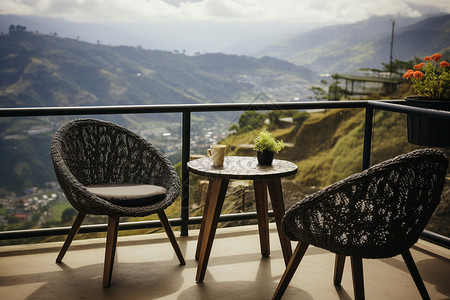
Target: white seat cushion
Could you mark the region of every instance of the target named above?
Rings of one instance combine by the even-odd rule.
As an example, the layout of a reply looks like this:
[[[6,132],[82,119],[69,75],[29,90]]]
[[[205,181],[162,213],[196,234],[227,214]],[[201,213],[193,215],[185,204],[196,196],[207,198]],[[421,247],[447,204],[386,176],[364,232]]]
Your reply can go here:
[[[87,190],[97,196],[117,205],[128,206],[137,206],[148,205],[157,202],[157,201],[165,198],[166,194],[166,189],[160,186],[144,184],[124,183],[111,183],[109,184],[98,184],[86,186]]]

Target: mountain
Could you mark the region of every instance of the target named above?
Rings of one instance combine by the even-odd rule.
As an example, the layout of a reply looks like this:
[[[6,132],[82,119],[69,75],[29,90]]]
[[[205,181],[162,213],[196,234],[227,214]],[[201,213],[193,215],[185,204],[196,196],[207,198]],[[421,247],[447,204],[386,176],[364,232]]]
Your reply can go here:
[[[381,68],[381,62],[388,63],[390,58],[390,49],[392,26],[392,20],[395,20],[393,52],[393,59],[409,60],[417,56],[421,57],[450,49],[450,14],[430,16],[422,19],[391,17],[387,16],[371,18],[358,23],[325,27],[301,34],[277,44],[270,45],[253,54],[257,56],[266,55],[277,57],[309,68],[320,73],[344,73],[353,72],[360,68]]]
[[[298,83],[311,83],[315,76],[310,70],[279,59],[264,57],[259,59],[245,56],[219,54],[208,54],[192,56],[164,51],[146,50],[140,47],[112,46],[82,42],[73,39],[63,38],[23,31],[13,31],[9,34],[0,36],[0,103],[5,107],[34,106],[149,104],[229,102],[245,99],[252,99],[266,88],[265,80],[281,87]]]
[[[146,50],[140,47],[112,46],[82,42],[78,40],[29,32],[15,25],[8,34],[0,35],[0,106],[5,107],[105,105],[173,104],[230,102],[237,101],[253,101],[259,94],[277,95],[273,100],[287,100],[290,92],[300,96],[302,88],[310,87],[315,77],[314,73],[307,69],[279,59],[267,57],[257,58],[216,53],[192,56],[164,51]],[[56,118],[0,118],[0,183],[0,196],[11,191],[18,193],[32,187],[44,187],[45,183],[55,181],[48,148],[54,131],[67,119]],[[135,130],[142,130],[151,137],[153,143],[161,150],[177,158],[180,114],[157,114],[153,115],[99,116]],[[192,138],[202,134],[203,127],[226,126],[237,113],[233,112],[218,114],[195,114],[192,126]],[[164,132],[172,132],[173,140],[164,137]]]

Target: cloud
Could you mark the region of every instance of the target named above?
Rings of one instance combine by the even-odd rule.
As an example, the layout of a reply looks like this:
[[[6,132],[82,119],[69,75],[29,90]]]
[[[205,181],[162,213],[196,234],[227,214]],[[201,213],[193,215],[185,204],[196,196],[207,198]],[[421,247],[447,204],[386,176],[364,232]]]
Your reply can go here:
[[[194,20],[224,22],[263,22],[278,21],[296,23],[314,22],[319,23],[347,23],[361,20],[374,15],[388,15],[419,16],[430,11],[424,9],[422,0],[381,0],[375,1],[353,0],[212,0],[74,0],[2,0],[0,14],[18,14],[48,16],[72,21],[91,22],[118,21],[116,22],[149,21]],[[442,12],[450,13],[450,6],[448,0],[427,0],[427,7],[435,6]]]

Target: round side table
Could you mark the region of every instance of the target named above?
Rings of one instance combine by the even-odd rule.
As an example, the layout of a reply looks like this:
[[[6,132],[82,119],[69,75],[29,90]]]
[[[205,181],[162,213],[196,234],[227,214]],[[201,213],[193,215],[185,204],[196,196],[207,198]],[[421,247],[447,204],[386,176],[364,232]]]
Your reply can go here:
[[[261,251],[261,256],[268,257],[270,254],[268,216],[268,210],[267,189],[269,192],[275,219],[284,259],[286,266],[292,254],[292,250],[290,242],[284,235],[281,229],[281,223],[285,210],[281,182],[281,178],[292,175],[297,173],[297,167],[294,163],[287,161],[274,159],[272,166],[262,166],[258,164],[256,157],[234,156],[227,156],[224,161],[224,165],[220,167],[214,167],[210,158],[202,158],[190,161],[186,164],[191,173],[210,178],[209,182],[195,258],[199,261],[197,270],[196,281],[201,283],[204,278],[216,230],[220,214],[228,185],[230,179],[247,180],[253,180],[255,196]]]

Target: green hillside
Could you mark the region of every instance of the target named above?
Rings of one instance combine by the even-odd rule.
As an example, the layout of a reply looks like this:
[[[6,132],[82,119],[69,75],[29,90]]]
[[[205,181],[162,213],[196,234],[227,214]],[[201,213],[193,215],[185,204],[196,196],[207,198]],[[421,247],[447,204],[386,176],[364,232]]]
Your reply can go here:
[[[306,185],[322,187],[328,185],[353,173],[361,171],[364,133],[364,122],[365,114],[364,110],[352,109],[341,109],[310,113],[306,120],[302,119],[301,123],[295,121],[296,115],[293,123],[282,128],[273,125],[271,131],[276,138],[284,140],[289,146],[278,154],[275,158],[286,159],[298,163],[299,171],[294,180]],[[406,115],[381,111],[375,111],[372,145],[372,163],[376,163],[417,148],[407,142],[406,121]],[[255,155],[254,149],[248,145],[253,143],[253,138],[261,128],[257,127],[250,131],[244,133],[229,136],[222,142],[228,145],[227,155]],[[304,112],[299,112],[297,116],[304,115]]]
[[[298,165],[298,172],[295,176],[285,179],[283,185],[284,201],[287,208],[304,197],[322,188],[361,170],[362,162],[365,112],[362,110],[348,109],[309,113],[305,121],[305,112],[300,112],[293,116],[294,122],[289,125],[285,124],[281,127],[270,124],[270,131],[276,139],[281,139],[290,146],[280,152],[275,158],[290,160]],[[418,148],[418,146],[407,143],[406,115],[402,114],[383,111],[375,111],[372,142],[371,165],[377,163]],[[428,225],[427,229],[446,236],[450,236],[450,227],[447,222],[450,214],[450,186],[445,184],[441,201]],[[222,142],[227,145],[227,155],[256,155],[251,146],[254,136],[259,132],[260,127],[228,137]],[[242,192],[236,196],[232,195],[228,197],[224,207],[230,209],[230,212],[240,212],[242,200]],[[450,149],[441,149],[448,155],[450,155]],[[264,119],[269,115],[264,115]]]
[[[173,104],[248,101],[253,99],[266,88],[265,81],[272,82],[280,88],[291,86],[295,90],[295,85],[310,84],[315,80],[314,74],[309,70],[278,59],[265,57],[260,59],[243,56],[216,54],[208,54],[191,56],[163,51],[146,50],[139,47],[120,46],[116,47],[81,42],[76,40],[26,32],[11,32],[9,35],[0,35],[0,102],[3,107],[32,106],[120,105],[133,104]]]

